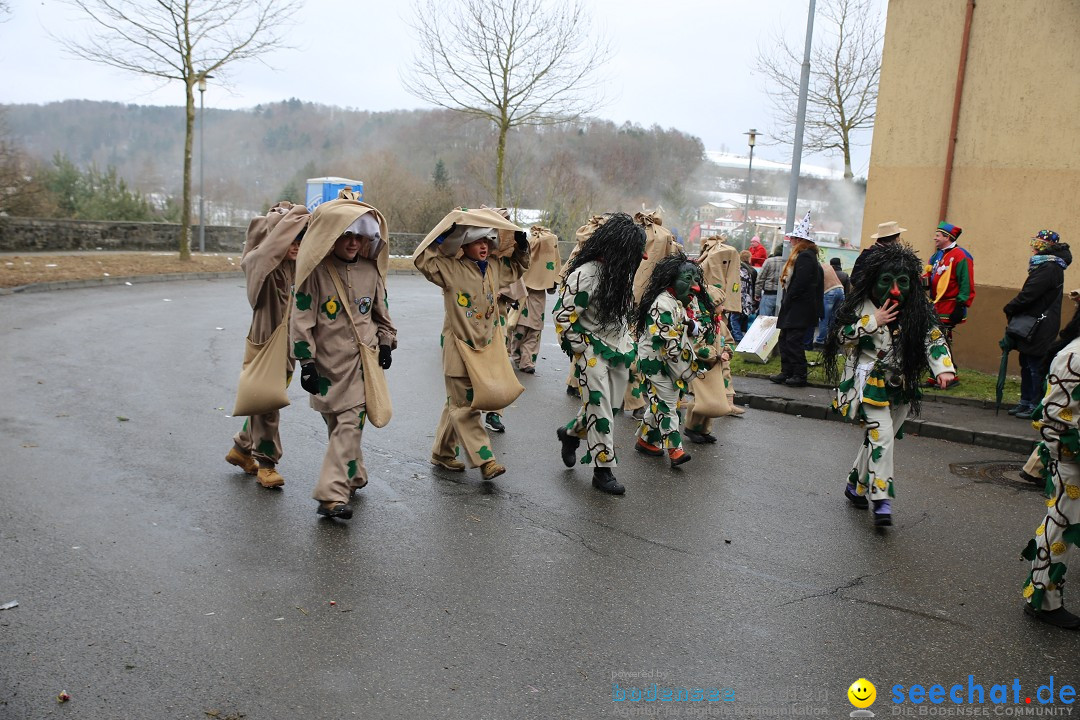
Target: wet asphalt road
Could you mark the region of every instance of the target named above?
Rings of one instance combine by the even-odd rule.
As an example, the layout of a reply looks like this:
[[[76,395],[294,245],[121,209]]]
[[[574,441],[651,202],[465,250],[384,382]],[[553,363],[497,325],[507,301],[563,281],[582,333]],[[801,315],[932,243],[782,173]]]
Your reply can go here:
[[[979,463],[1021,463],[1008,453],[912,437],[899,443],[897,526],[883,534],[842,501],[843,480],[860,438],[854,427],[757,411],[719,422],[719,445],[691,448],[695,460],[678,470],[632,452],[630,419],[617,419],[626,497],[610,498],[591,489],[588,469],[563,469],[553,431],[575,411],[562,389],[567,365],[548,326],[536,377],[521,377],[527,391],[505,415],[508,432],[493,443],[510,472],[493,482],[435,470],[426,462],[443,395],[438,342],[442,310],[437,291],[418,276],[392,276],[389,289],[400,342],[389,374],[396,414],[390,426],[365,433],[364,452],[371,478],[348,524],[317,519],[310,495],[324,449],[325,430],[296,382],[283,420],[285,490],[268,491],[222,461],[240,421],[229,417],[249,314],[240,279],[153,284],[0,297],[0,604],[17,599],[20,607],[0,612],[0,718],[256,718],[593,718],[656,708],[657,703],[613,702],[613,685],[730,688],[734,702],[664,704],[668,716],[752,717],[768,712],[846,718],[846,687],[862,675],[878,685],[877,715],[891,715],[890,688],[897,683],[1010,682],[1018,676],[1026,692],[1045,682],[1080,684],[1080,636],[1037,626],[1021,615],[1019,589],[1026,571],[1017,556],[1043,513],[1040,495]],[[964,465],[988,477],[961,477],[949,465]],[[64,689],[73,697],[62,706],[54,698]]]

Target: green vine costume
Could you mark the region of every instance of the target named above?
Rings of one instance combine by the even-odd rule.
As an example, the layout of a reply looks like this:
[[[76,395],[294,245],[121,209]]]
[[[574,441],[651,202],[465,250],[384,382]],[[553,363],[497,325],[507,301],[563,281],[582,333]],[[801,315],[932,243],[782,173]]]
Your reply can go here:
[[[580,393],[581,407],[575,419],[566,425],[566,431],[575,437],[586,439],[585,452],[580,461],[584,465],[613,468],[617,466],[614,439],[612,433],[614,416],[612,400],[622,400],[629,377],[629,370],[635,356],[635,349],[625,322],[615,327],[600,327],[589,305],[590,297],[596,290],[600,268],[596,260],[584,264],[567,276],[554,310],[554,323],[561,347],[570,357],[574,365],[573,376]]]
[[[1035,610],[1050,611],[1062,607],[1067,563],[1073,548],[1080,544],[1080,429],[1080,339],[1075,339],[1054,357],[1047,379],[1047,390],[1033,424],[1039,431],[1042,439],[1037,448],[1046,482],[1046,515],[1035,531],[1035,536],[1023,551],[1022,558],[1031,561],[1031,571],[1023,587],[1023,596]]]

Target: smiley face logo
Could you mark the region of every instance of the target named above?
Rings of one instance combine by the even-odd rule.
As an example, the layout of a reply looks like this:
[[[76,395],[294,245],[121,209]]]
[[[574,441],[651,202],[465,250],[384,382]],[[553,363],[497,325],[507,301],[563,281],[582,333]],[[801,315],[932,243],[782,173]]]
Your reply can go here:
[[[853,706],[860,709],[864,709],[872,705],[876,698],[876,689],[874,685],[864,678],[860,678],[848,688],[847,696],[850,702]]]

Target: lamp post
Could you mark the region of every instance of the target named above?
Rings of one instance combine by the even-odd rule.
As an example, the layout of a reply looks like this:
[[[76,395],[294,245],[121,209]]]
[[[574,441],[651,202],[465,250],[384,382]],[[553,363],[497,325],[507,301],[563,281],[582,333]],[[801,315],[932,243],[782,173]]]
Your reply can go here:
[[[204,254],[205,250],[204,179],[204,95],[206,88],[206,80],[213,77],[204,72],[199,75],[198,88],[200,95],[199,129],[200,133],[199,145],[200,149],[200,170],[199,231],[199,252]]]
[[[750,220],[749,215],[750,199],[752,184],[752,165],[753,153],[756,142],[757,130],[752,128],[744,135],[748,135],[749,155],[748,173],[744,219],[746,221],[748,233],[750,228]],[[746,241],[749,242],[749,237]]]

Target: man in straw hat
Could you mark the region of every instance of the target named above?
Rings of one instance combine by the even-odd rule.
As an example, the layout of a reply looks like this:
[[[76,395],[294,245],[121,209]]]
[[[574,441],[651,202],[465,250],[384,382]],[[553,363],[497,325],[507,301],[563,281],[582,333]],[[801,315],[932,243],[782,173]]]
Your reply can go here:
[[[888,221],[879,224],[877,232],[869,237],[876,242],[861,253],[854,262],[850,276],[850,281],[853,286],[857,281],[857,276],[861,273],[867,254],[896,243],[900,238],[901,233],[906,232],[907,228],[902,228],[897,221]]]
[[[554,320],[561,347],[572,359],[581,404],[577,417],[556,431],[561,444],[561,458],[566,467],[575,467],[580,440],[586,439],[587,448],[579,463],[593,466],[592,486],[602,492],[618,495],[625,493],[625,487],[614,477],[612,470],[617,464],[613,431],[615,406],[624,395],[636,351],[626,322],[634,305],[633,290],[634,275],[645,253],[646,233],[642,226],[626,213],[614,213],[607,216],[585,242],[570,265],[554,310]]]
[[[295,262],[310,216],[306,207],[283,201],[274,206],[266,215],[253,219],[249,225],[241,266],[245,273],[248,300],[252,308],[252,319],[247,339],[254,344],[266,343],[274,331],[283,321],[291,296],[295,275]],[[257,477],[258,484],[268,488],[281,487],[285,481],[276,468],[282,454],[279,427],[279,410],[273,410],[267,413],[249,417],[233,439],[233,446],[226,455],[226,461]]]
[[[506,468],[495,460],[481,410],[473,407],[474,387],[480,379],[471,375],[457,341],[466,344],[466,350],[499,352],[501,362],[509,363],[497,303],[496,291],[515,282],[529,266],[529,246],[525,232],[502,216],[497,210],[486,208],[474,210],[458,208],[447,215],[424,239],[413,254],[414,265],[428,280],[442,289],[445,316],[441,340],[446,398],[438,425],[430,462],[435,466],[457,472],[465,471],[465,463],[457,458],[458,447],[462,449],[470,467],[479,467],[485,481],[505,473]],[[507,240],[514,243],[514,250],[508,257],[494,258],[494,251]]]
[[[818,259],[818,248],[811,235],[810,211],[804,217],[787,236],[793,245],[790,255],[782,271],[780,282],[784,289],[776,325],[781,330],[778,343],[781,359],[781,372],[770,377],[773,382],[794,387],[806,387],[808,366],[805,355],[805,342],[809,330],[817,326],[824,313],[823,293],[824,289],[824,275]]]
[[[391,350],[396,347],[396,331],[389,313],[386,288],[388,260],[388,236],[385,220],[376,208],[354,199],[347,190],[337,199],[317,206],[298,258],[295,307],[290,320],[292,355],[301,365],[301,386],[311,394],[310,406],[321,413],[327,427],[329,441],[313,498],[319,502],[317,513],[336,520],[352,518],[351,497],[369,481],[360,444],[368,410],[360,343],[370,347],[378,344],[378,363],[383,369],[391,366]]]

